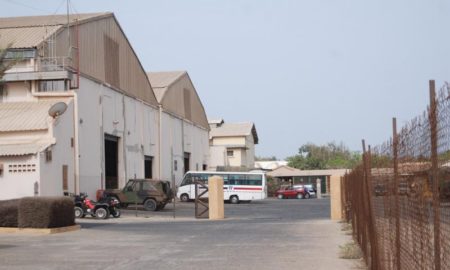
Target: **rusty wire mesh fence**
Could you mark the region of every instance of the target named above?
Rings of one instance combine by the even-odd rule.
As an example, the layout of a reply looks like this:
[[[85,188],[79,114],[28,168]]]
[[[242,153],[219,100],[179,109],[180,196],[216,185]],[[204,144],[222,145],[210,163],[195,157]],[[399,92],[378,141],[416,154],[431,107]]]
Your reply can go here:
[[[366,148],[363,140],[363,163],[345,176],[342,181],[342,199],[345,219],[352,224],[354,237],[360,245],[367,263],[370,269],[436,269],[450,269],[450,85],[446,84],[435,94],[434,81],[430,81],[430,104],[426,111],[398,130],[396,120],[393,118],[393,131],[391,139],[373,148]]]

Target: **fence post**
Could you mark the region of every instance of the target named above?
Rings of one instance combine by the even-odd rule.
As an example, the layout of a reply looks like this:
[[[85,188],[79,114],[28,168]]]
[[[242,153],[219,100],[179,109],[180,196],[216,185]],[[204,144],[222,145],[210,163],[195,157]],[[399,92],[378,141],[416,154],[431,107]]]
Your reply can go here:
[[[430,108],[429,117],[431,141],[431,149],[432,181],[433,199],[434,221],[434,242],[435,270],[441,270],[441,263],[440,232],[440,210],[439,187],[438,157],[437,149],[438,145],[437,122],[437,109],[435,87],[435,83],[434,79],[429,81],[430,99]]]
[[[371,247],[370,254],[371,252],[371,268],[369,269],[375,270],[382,269],[379,255],[378,250],[378,236],[375,224],[374,210],[372,206],[372,193],[373,191],[371,179],[371,154],[370,145],[367,153],[366,151],[365,140],[362,141],[364,154],[363,158],[364,166],[365,171],[364,176],[365,185],[364,185],[367,196],[368,218],[367,223],[368,223],[370,247]]]
[[[393,158],[394,180],[394,185],[395,207],[395,221],[396,227],[395,236],[396,234],[395,241],[395,253],[396,263],[395,265],[397,270],[401,270],[401,263],[400,252],[401,248],[400,235],[400,213],[399,196],[398,192],[399,186],[398,161],[398,144],[397,123],[396,118],[393,118]]]

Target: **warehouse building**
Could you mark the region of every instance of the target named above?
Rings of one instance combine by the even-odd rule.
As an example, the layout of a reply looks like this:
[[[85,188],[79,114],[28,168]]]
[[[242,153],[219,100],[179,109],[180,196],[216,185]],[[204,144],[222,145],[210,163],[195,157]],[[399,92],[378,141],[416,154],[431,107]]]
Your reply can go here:
[[[179,151],[178,146],[168,144],[161,147],[160,142],[168,143],[160,135],[160,124],[164,133],[164,116],[146,73],[113,13],[97,13],[66,16],[61,15],[28,17],[0,18],[0,49],[10,45],[7,56],[15,64],[3,78],[4,82],[0,90],[0,165],[0,199],[4,199],[35,195],[61,195],[65,192],[86,192],[93,199],[97,189],[123,187],[128,178],[168,178],[169,173],[165,171],[167,164],[160,164],[160,151],[175,148],[174,154],[189,153],[194,163],[205,164],[208,158],[203,153],[197,154],[195,142],[186,142],[186,146]],[[174,103],[180,102],[191,107],[191,118],[195,115],[195,105],[186,102],[182,92],[180,96],[170,95]],[[177,114],[170,110],[170,106],[163,106],[163,112]],[[193,135],[197,134],[186,125],[182,125]],[[194,125],[198,119],[183,122]],[[176,117],[189,119],[189,115],[182,115]],[[164,158],[171,154],[164,151]],[[188,91],[193,99],[197,96]],[[207,126],[202,131],[208,132]],[[166,125],[176,125],[172,122]]]

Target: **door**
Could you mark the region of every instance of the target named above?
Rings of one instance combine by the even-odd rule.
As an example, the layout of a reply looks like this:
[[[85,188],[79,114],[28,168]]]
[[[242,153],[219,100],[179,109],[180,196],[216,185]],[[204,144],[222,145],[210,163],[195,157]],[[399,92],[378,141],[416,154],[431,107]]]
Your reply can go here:
[[[145,170],[144,174],[146,179],[152,179],[153,177],[152,169],[153,163],[153,157],[149,156],[145,156],[144,159],[144,170]]]
[[[118,144],[119,138],[113,135],[105,134],[104,138],[105,160],[105,189],[118,189]]]

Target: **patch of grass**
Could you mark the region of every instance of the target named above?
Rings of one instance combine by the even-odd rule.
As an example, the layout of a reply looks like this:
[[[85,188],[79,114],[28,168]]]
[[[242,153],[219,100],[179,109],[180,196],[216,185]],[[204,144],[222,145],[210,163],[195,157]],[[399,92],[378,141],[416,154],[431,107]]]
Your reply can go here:
[[[360,248],[357,244],[353,242],[349,242],[344,245],[340,246],[339,245],[340,251],[339,257],[343,259],[361,259],[362,257],[362,252]]]

